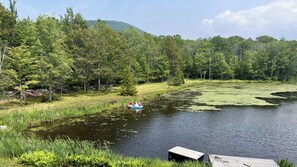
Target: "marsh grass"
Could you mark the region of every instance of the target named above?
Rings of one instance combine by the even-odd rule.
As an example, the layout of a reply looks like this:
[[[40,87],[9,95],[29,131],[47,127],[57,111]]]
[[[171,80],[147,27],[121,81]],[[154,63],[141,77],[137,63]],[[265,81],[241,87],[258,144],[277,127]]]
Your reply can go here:
[[[111,91],[111,93],[94,92],[83,93],[81,92],[69,94],[62,95],[62,100],[50,102],[42,103],[38,101],[32,101],[27,105],[22,105],[21,107],[17,100],[10,100],[0,101],[0,106],[5,109],[0,110],[0,112],[5,113],[20,111],[24,112],[28,112],[54,109],[59,110],[69,108],[73,109],[87,107],[98,107],[104,105],[107,103],[115,103],[132,100],[144,100],[153,97],[158,94],[161,94],[176,90],[195,83],[195,81],[191,81],[186,85],[179,87],[168,86],[166,82],[162,83],[158,83],[138,85],[137,88],[138,92],[137,96],[132,97],[130,96],[120,96],[118,88],[114,88],[114,91]]]
[[[99,155],[107,155],[112,154],[107,150],[100,150],[95,148],[93,143],[88,141],[77,141],[69,139],[42,140],[35,137],[34,136],[26,137],[22,133],[7,131],[9,132],[1,132],[0,143],[0,157],[18,157],[25,153],[27,153],[41,150],[45,150],[54,153],[58,157],[65,157],[68,155],[82,154],[85,155],[91,155],[95,153]]]
[[[6,167],[24,167],[23,165],[19,164],[17,158],[8,158],[0,157],[1,166]]]
[[[283,159],[281,160],[280,160],[277,162],[280,167],[296,167],[297,165],[296,165],[292,162],[287,159]]]
[[[77,141],[68,139],[43,140],[33,137],[24,137],[21,133],[11,132],[1,132],[0,143],[0,157],[9,157],[7,158],[2,158],[9,166],[17,163],[13,157],[20,157],[20,156],[33,153],[34,154],[43,151],[51,154],[57,157],[57,166],[68,166],[68,162],[69,156],[74,157],[78,156],[80,160],[91,157],[94,157],[106,159],[108,162],[114,166],[122,166],[120,165],[128,166],[140,164],[145,167],[155,166],[162,167],[180,167],[185,166],[202,167],[206,167],[206,165],[202,163],[196,162],[187,162],[179,164],[158,159],[143,158],[125,157],[115,153],[109,150],[101,149],[96,149],[92,143],[87,141]],[[34,159],[38,159],[43,157],[33,157]],[[22,162],[25,161],[23,156],[22,158]]]

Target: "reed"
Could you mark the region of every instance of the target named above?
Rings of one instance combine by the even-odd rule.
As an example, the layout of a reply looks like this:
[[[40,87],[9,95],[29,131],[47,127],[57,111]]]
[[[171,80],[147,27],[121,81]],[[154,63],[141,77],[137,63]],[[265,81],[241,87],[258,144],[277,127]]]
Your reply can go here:
[[[94,147],[93,143],[86,141],[77,141],[69,139],[42,140],[33,136],[26,138],[21,133],[13,132],[1,132],[0,143],[0,156],[3,160],[9,164],[14,164],[16,160],[11,160],[11,158],[18,157],[22,157],[20,162],[26,162],[26,157],[35,156],[29,159],[34,159],[38,162],[37,160],[43,158],[37,156],[44,156],[37,153],[44,151],[49,153],[54,156],[57,160],[56,165],[60,166],[65,165],[69,165],[69,156],[71,156],[72,160],[78,159],[82,162],[88,162],[92,161],[92,157],[95,157],[94,161],[100,159],[104,159],[113,166],[139,166],[140,163],[144,167],[148,166],[173,167],[193,166],[198,167],[206,167],[206,165],[202,163],[198,162],[189,162],[178,164],[174,162],[170,162],[157,159],[142,158],[126,157],[116,154],[111,151],[107,149],[98,149]],[[47,164],[46,160],[43,159],[42,164]],[[50,164],[53,162],[47,162]],[[36,165],[35,163],[30,165]],[[7,157],[9,158],[2,158]]]
[[[296,164],[295,164],[287,159],[282,159],[277,162],[280,167],[296,167]]]

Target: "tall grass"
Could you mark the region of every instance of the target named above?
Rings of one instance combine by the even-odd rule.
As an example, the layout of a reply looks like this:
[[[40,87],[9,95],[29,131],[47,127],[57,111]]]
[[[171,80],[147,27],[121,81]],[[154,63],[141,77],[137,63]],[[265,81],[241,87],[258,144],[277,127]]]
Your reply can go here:
[[[2,166],[5,167],[24,167],[23,165],[19,164],[18,165],[18,160],[16,158],[12,158],[0,157],[0,161]]]
[[[277,162],[280,167],[297,167],[297,165],[296,165],[292,162],[287,159],[283,159],[281,160],[280,160]]]
[[[100,150],[96,149],[93,144],[93,143],[86,141],[77,141],[69,139],[42,140],[37,138],[33,136],[29,137],[24,137],[23,134],[17,132],[7,131],[5,132],[1,132],[0,143],[0,156],[7,157],[18,157],[24,153],[29,152],[33,152],[39,150],[46,150],[54,153],[60,157],[65,157],[65,155],[72,154],[82,154],[89,155],[95,152],[100,152]]]
[[[19,157],[25,153],[31,153],[42,150],[52,153],[58,158],[59,165],[67,164],[66,160],[68,156],[75,155],[90,157],[102,157],[108,160],[112,164],[143,164],[143,166],[174,167],[181,167],[185,166],[194,167],[206,167],[206,165],[202,163],[196,162],[187,162],[179,164],[172,162],[165,161],[158,159],[140,158],[126,157],[116,154],[109,150],[103,149],[98,149],[94,147],[93,143],[86,141],[77,141],[68,139],[43,140],[33,137],[35,136],[26,138],[21,133],[15,132],[8,131],[4,132],[0,132],[0,157]]]

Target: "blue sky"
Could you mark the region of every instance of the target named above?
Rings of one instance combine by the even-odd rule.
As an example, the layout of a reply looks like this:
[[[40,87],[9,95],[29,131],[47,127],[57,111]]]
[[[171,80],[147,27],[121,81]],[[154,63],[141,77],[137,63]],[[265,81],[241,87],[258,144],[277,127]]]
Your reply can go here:
[[[53,0],[18,0],[17,5],[18,13],[20,18],[29,17],[33,19],[40,14],[45,14],[55,16],[63,15],[66,11],[66,7],[73,7],[75,12],[80,12],[85,19],[98,19],[123,21],[126,22],[155,35],[172,35],[179,34],[186,39],[193,39],[209,37],[220,35],[226,37],[237,35],[247,38],[249,37],[253,38],[263,35],[270,35],[278,39],[284,37],[287,39],[297,39],[297,0],[145,0]],[[0,0],[7,8],[10,0]]]

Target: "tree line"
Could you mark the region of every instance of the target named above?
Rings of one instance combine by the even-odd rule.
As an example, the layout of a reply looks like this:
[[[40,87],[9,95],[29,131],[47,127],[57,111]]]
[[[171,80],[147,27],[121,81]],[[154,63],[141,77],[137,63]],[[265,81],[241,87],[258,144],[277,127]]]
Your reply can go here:
[[[278,40],[270,36],[260,36],[255,39],[245,39],[239,36],[234,36],[227,38],[217,36],[210,38],[191,40],[184,40],[179,35],[169,36],[155,36],[148,33],[141,34],[134,29],[130,29],[120,32],[115,32],[100,19],[90,27],[80,13],[73,13],[72,8],[68,8],[65,14],[57,18],[41,14],[35,21],[28,18],[18,19],[14,0],[10,0],[10,8],[6,9],[0,2],[0,90],[3,96],[9,90],[14,90],[20,93],[20,97],[25,97],[25,90],[32,88],[46,88],[49,92],[49,100],[52,100],[52,94],[56,91],[73,91],[104,90],[112,84],[121,84],[123,88],[122,95],[132,95],[136,94],[135,84],[167,81],[172,85],[180,85],[184,83],[184,78],[217,79],[268,80],[291,81],[296,79],[297,69],[297,44],[295,40],[288,41],[284,39]]]

